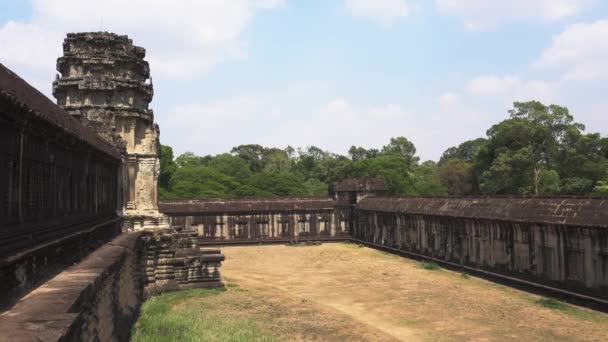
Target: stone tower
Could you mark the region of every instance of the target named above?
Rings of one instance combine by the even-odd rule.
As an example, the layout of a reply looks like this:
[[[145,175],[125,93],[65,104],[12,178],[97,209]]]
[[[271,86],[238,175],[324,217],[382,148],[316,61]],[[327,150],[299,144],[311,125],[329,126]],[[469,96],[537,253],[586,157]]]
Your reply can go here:
[[[57,103],[70,114],[79,119],[83,124],[96,130],[98,134],[125,153],[123,178],[125,183],[124,206],[125,230],[132,230],[169,227],[167,217],[158,212],[157,197],[157,182],[160,170],[159,155],[160,148],[158,127],[154,122],[153,112],[149,107],[153,94],[153,86],[150,77],[150,70],[148,62],[144,60],[145,49],[134,45],[129,37],[106,32],[69,33],[63,44],[63,56],[57,59],[57,69],[60,74],[53,85],[53,94],[57,99]]]

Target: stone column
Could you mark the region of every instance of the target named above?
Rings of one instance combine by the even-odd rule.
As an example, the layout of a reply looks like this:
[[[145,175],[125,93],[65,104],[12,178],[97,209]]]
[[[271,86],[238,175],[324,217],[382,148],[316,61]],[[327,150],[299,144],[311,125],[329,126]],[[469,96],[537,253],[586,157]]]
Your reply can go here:
[[[153,94],[149,65],[145,59],[145,49],[133,45],[132,40],[127,37],[106,32],[69,33],[63,44],[63,56],[58,59],[57,66],[60,75],[53,84],[53,94],[57,99],[58,104],[70,114],[80,119],[83,124],[95,129],[100,136],[113,144],[126,155],[128,180],[128,196],[124,207],[125,231],[140,227],[146,229],[169,228],[169,219],[158,212],[157,197],[157,181],[160,170],[159,155],[160,147],[158,126],[154,124],[154,113],[149,107]],[[144,224],[135,224],[136,220]]]

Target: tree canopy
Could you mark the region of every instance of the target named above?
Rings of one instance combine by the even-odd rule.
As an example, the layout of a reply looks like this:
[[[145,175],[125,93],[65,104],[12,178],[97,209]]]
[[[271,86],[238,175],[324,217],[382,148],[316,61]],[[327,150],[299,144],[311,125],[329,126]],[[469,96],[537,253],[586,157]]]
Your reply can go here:
[[[437,163],[430,161],[420,162],[415,145],[405,137],[393,137],[381,149],[352,146],[346,156],[326,151],[315,146],[296,149],[290,146],[283,149],[252,144],[235,146],[229,153],[201,156],[188,152],[175,157],[170,146],[161,146],[161,170],[159,181],[160,193],[162,198],[196,198],[215,197],[228,198],[262,196],[326,196],[329,184],[336,180],[351,177],[377,176],[385,178],[389,195],[460,196],[477,194],[516,195],[608,195],[608,139],[597,133],[584,133],[585,127],[575,121],[567,108],[556,105],[547,106],[537,101],[514,103],[507,119],[490,127],[486,137],[466,141],[457,146],[448,148]]]

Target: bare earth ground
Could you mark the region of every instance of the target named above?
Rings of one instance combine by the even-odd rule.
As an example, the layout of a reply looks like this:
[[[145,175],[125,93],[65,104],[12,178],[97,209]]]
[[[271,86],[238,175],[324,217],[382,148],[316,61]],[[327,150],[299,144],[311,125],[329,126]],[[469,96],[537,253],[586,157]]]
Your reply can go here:
[[[230,290],[225,295],[203,298],[198,303],[217,312],[253,321],[273,336],[286,340],[429,341],[608,341],[608,315],[581,308],[569,306],[560,310],[543,307],[536,302],[540,297],[480,279],[445,270],[426,270],[418,262],[351,244],[325,244],[321,246],[298,247],[274,246],[221,248],[226,258],[221,270]]]

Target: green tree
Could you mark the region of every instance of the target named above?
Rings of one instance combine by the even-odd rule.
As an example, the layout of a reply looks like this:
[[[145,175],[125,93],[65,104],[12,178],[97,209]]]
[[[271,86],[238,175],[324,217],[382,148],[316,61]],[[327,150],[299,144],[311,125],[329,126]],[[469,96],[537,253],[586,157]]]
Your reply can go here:
[[[391,195],[415,195],[416,191],[414,184],[414,179],[410,166],[401,155],[393,154],[391,155],[381,155],[374,158],[364,159],[359,160],[353,163],[353,171],[351,176],[358,177],[367,177],[371,176],[384,178],[387,185],[387,192]]]
[[[166,194],[170,192],[170,181],[172,176],[175,172],[177,170],[177,166],[174,160],[173,149],[169,146],[161,145],[160,156],[160,172],[158,181],[159,191],[161,198]]]
[[[202,166],[206,165],[206,164],[211,157],[210,156],[206,156],[204,157],[198,156],[191,152],[186,152],[178,156],[175,160],[175,162],[178,167],[195,166]]]
[[[498,154],[497,158],[493,160],[489,169],[484,171],[479,178],[481,191],[488,194],[521,194],[523,195],[532,193],[531,176],[532,164],[530,151],[526,148],[523,148],[513,151],[508,150]]]
[[[450,160],[459,160],[472,163],[476,158],[481,148],[487,141],[485,138],[476,138],[478,139],[470,140],[466,141],[456,147],[452,147],[447,149],[443,154],[439,162],[440,164]]]
[[[214,168],[194,165],[187,166],[178,168],[171,180],[172,197],[181,198],[212,198],[210,197],[226,198],[235,197],[235,191],[241,184],[233,177],[224,174]]]
[[[480,187],[482,191],[490,193],[514,193],[539,195],[541,191],[540,185],[544,170],[552,169],[557,162],[562,144],[572,132],[584,130],[584,126],[574,122],[567,108],[554,105],[546,106],[536,100],[528,102],[514,102],[514,109],[510,110],[510,118],[492,127],[488,132],[489,141],[480,148],[476,164],[476,171],[479,176]]]
[[[603,138],[598,134],[583,134],[577,130],[570,130],[566,136],[562,144],[556,165],[562,177],[562,194],[578,195],[587,194],[591,192],[595,183],[604,177],[608,168],[608,159],[604,153]]]
[[[471,194],[474,192],[475,186],[473,174],[473,163],[459,159],[448,159],[439,163],[437,167],[438,176],[440,181],[446,188],[448,194],[452,196],[462,196]]]
[[[605,181],[598,181],[596,185],[593,189],[593,194],[595,195],[604,196],[608,196],[608,180],[603,180]]]
[[[482,148],[488,141],[483,138],[479,138],[466,141],[455,147],[448,148],[443,154],[438,164],[438,175],[441,182],[447,189],[449,195],[456,196],[470,195],[479,191],[478,180],[473,170],[473,166]]]
[[[554,170],[543,170],[540,179],[540,193],[543,195],[556,195],[560,194],[560,176],[558,172]]]
[[[250,168],[254,172],[261,172],[265,166],[263,158],[266,150],[263,146],[255,144],[249,144],[247,145],[241,145],[232,148],[230,152],[246,161]]]
[[[349,156],[352,161],[355,161],[366,158],[371,158],[375,157],[380,154],[379,150],[375,149],[366,149],[362,147],[352,146],[351,147],[348,152]]]
[[[389,144],[384,146],[382,150],[382,154],[392,154],[401,156],[409,166],[418,163],[419,158],[415,156],[416,152],[416,149],[413,143],[404,137],[398,137],[394,138],[391,138]]]
[[[448,188],[442,184],[438,174],[438,165],[432,161],[426,161],[413,167],[413,179],[415,192],[414,195],[425,196],[444,196],[448,194]]]
[[[281,173],[287,173],[292,171],[293,165],[292,161],[290,158],[288,150],[276,150],[271,152],[266,155],[264,159],[265,161],[264,172]]]
[[[220,154],[213,157],[208,161],[207,166],[215,169],[223,174],[236,178],[240,182],[245,182],[252,174],[248,164],[242,158],[226,153]]]
[[[305,195],[307,191],[301,179],[299,179],[296,175],[288,173],[263,173],[265,172],[255,174],[251,177],[246,185],[248,190],[253,192],[249,196],[300,196]]]

